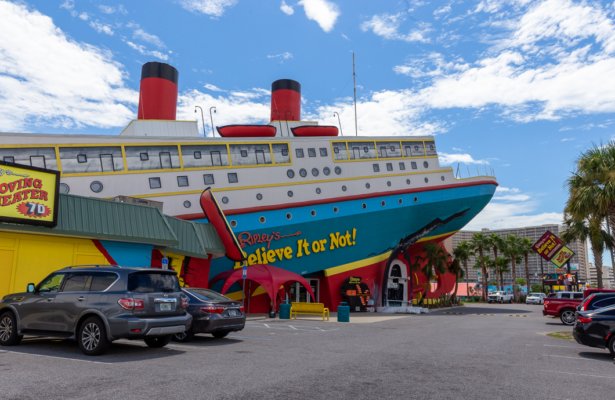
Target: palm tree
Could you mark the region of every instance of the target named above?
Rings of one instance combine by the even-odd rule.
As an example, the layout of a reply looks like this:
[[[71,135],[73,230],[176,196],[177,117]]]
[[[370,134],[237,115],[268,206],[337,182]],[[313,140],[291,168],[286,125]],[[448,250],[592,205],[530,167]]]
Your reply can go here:
[[[470,241],[470,246],[478,256],[478,260],[482,273],[483,288],[482,295],[482,300],[487,302],[487,276],[486,261],[484,254],[485,249],[489,247],[488,239],[486,235],[481,233],[475,233]]]
[[[453,251],[453,255],[455,260],[459,260],[459,262],[464,266],[465,272],[466,293],[469,297],[468,276],[469,276],[468,271],[468,261],[470,257],[472,250],[469,242],[465,241],[460,241]]]
[[[516,263],[521,261],[521,238],[516,235],[510,235],[506,237],[503,252],[510,262],[511,264],[512,286],[513,288],[513,296],[516,303],[518,300],[518,296],[516,280]]]
[[[504,290],[503,273],[509,272],[508,265],[509,260],[504,257],[499,256],[492,261],[492,267],[496,276],[499,276],[499,282],[500,290]]]
[[[458,258],[454,258],[451,264],[449,265],[448,270],[455,275],[456,279],[455,286],[452,296],[452,303],[456,303],[457,301],[457,295],[459,279],[462,279],[464,276],[464,269],[462,268],[460,260]]]
[[[431,283],[431,279],[437,274],[441,274],[445,273],[448,265],[449,255],[441,246],[432,242],[424,244],[424,259],[425,263],[424,268],[424,273],[426,277],[426,291]]]
[[[487,237],[489,245],[489,246],[493,252],[493,260],[497,259],[498,255],[498,250],[504,249],[503,248],[505,244],[503,238],[498,235],[494,233],[493,233]]]
[[[520,245],[521,254],[524,258],[524,263],[526,279],[526,294],[529,295],[530,291],[529,265],[529,255],[532,250],[532,241],[526,237],[522,237]]]

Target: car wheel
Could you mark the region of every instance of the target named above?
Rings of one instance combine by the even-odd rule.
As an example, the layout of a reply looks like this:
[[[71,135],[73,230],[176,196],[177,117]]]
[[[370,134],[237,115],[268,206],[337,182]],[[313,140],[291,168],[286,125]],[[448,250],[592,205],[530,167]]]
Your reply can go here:
[[[608,343],[608,349],[611,355],[615,357],[615,335],[612,335]]]
[[[569,326],[574,324],[576,320],[575,313],[574,311],[570,310],[565,310],[561,313],[560,318],[561,322],[565,325]]]
[[[187,342],[193,339],[194,335],[195,334],[191,331],[186,331],[181,333],[177,333],[173,335],[173,340],[177,342]]]
[[[172,335],[166,335],[164,336],[156,336],[146,337],[144,340],[147,345],[151,348],[160,348],[166,346],[170,341],[172,337]]]
[[[110,346],[110,342],[107,337],[106,329],[101,319],[97,317],[88,317],[81,325],[78,332],[77,339],[79,347],[84,354],[89,355],[100,355],[107,351],[108,347]]]
[[[212,333],[213,337],[219,339],[226,337],[230,332],[228,331],[217,331]]]
[[[23,337],[22,335],[18,335],[17,330],[16,318],[12,312],[8,311],[0,314],[0,345],[9,346],[18,345]]]

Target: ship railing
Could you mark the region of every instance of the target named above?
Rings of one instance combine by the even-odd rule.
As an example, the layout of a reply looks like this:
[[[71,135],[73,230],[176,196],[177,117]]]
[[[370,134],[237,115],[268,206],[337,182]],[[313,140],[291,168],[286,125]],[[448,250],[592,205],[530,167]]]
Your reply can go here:
[[[472,165],[457,163],[455,170],[455,178],[459,179],[470,178],[480,176],[495,176],[494,169],[490,166],[486,164],[476,164]]]

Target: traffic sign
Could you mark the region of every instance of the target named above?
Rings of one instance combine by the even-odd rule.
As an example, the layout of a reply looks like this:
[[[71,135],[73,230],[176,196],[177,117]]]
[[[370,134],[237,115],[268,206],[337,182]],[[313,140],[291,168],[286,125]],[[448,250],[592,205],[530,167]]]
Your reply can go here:
[[[167,257],[163,257],[161,261],[161,268],[167,270],[165,269],[169,269],[169,259]]]
[[[245,264],[242,269],[242,279],[244,279],[244,281],[247,277],[247,267]]]

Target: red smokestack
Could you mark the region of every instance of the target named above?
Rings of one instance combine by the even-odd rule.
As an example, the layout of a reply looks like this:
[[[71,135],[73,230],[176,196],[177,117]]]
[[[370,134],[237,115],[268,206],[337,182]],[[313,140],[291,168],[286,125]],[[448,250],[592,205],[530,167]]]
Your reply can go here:
[[[148,62],[142,66],[138,112],[138,119],[149,119],[172,120],[176,120],[176,114],[178,91],[177,87],[178,79],[178,71],[172,66],[168,64],[157,62]]]
[[[288,79],[275,80],[272,84],[271,105],[271,121],[279,120],[300,121],[301,105],[301,86],[299,82]]]

